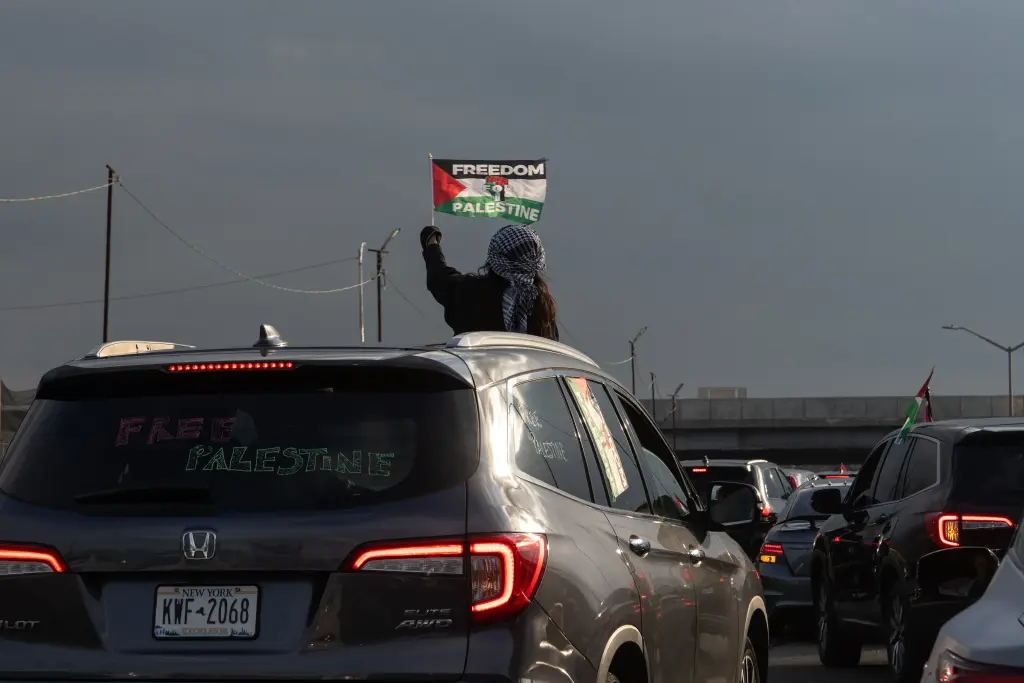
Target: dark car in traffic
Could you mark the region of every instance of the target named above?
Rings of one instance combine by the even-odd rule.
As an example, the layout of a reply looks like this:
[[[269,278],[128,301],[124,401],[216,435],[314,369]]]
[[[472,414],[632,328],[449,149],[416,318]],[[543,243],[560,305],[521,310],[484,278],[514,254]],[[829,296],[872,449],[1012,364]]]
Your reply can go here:
[[[811,576],[818,619],[818,649],[822,664],[832,667],[857,665],[864,642],[886,643],[890,673],[900,683],[916,681],[940,627],[963,606],[953,602],[940,603],[922,602],[916,574],[919,560],[941,549],[974,546],[990,549],[1000,556],[1005,552],[1020,521],[1024,491],[1024,419],[1004,418],[923,423],[914,427],[902,441],[894,431],[872,450],[844,497],[838,489],[823,488],[814,492],[811,504],[817,512],[830,515],[815,539]]]
[[[808,482],[794,492],[779,515],[777,524],[768,531],[756,558],[762,582],[772,634],[780,634],[788,628],[803,629],[814,622],[814,616],[810,574],[812,550],[819,528],[829,517],[814,510],[811,504],[812,495],[824,487],[844,489],[851,483],[846,479],[816,479]]]
[[[713,483],[715,502],[705,508],[663,436],[634,397],[583,353],[563,344],[521,334],[467,333],[436,347],[383,348],[291,347],[266,325],[255,345],[207,351],[163,343],[110,343],[48,372],[0,467],[0,679],[45,681],[379,680],[502,683],[547,679],[573,683],[644,683],[664,680],[757,682],[766,676],[768,631],[761,587],[754,566],[724,530],[751,526],[758,515],[756,491],[742,483]]]
[[[776,464],[762,459],[746,460],[705,458],[700,460],[685,460],[681,462],[684,471],[688,473],[703,500],[707,502],[712,482],[725,481],[740,482],[752,486],[757,490],[760,503],[760,523],[751,529],[735,529],[731,535],[746,551],[749,557],[754,558],[767,531],[776,522],[778,513],[785,505],[794,488],[788,478]]]

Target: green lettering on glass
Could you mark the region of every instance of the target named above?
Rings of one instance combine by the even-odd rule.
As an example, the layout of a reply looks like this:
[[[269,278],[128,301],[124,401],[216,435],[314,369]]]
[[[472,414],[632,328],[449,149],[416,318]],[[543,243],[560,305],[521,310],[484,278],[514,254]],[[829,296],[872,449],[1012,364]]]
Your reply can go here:
[[[252,472],[253,463],[244,459],[247,449],[248,448],[244,446],[232,448],[232,454],[230,459],[229,468],[230,471],[241,472]]]
[[[185,469],[187,471],[192,471],[196,470],[200,458],[208,457],[213,451],[212,447],[206,446],[195,446],[190,449]]]
[[[362,453],[360,450],[352,451],[350,458],[341,452],[337,453],[336,458],[335,472],[347,474],[362,474]]]
[[[299,455],[305,457],[306,461],[305,471],[309,472],[318,470],[318,462],[320,471],[332,471],[332,465],[331,457],[326,448],[321,448],[317,449],[299,449]]]
[[[219,448],[210,460],[203,466],[203,471],[223,470],[225,471],[229,469],[225,455],[224,448]]]
[[[282,453],[283,457],[291,459],[291,464],[287,466],[278,465],[277,474],[281,476],[286,476],[294,474],[302,469],[304,461],[303,457],[299,455],[299,451],[293,447],[286,447]]]
[[[391,461],[394,457],[394,453],[386,453],[368,452],[368,475],[375,476],[387,477],[391,475]]]
[[[280,453],[280,447],[272,447],[274,448],[257,449],[255,466],[253,472],[275,472],[273,465],[276,461],[276,454]]]

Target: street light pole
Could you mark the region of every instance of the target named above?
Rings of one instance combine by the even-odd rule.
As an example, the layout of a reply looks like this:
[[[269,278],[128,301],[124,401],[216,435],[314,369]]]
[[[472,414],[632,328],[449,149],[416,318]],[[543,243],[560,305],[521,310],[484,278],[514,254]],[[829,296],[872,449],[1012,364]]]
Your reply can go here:
[[[962,331],[974,336],[999,349],[1007,354],[1008,368],[1008,416],[1014,417],[1013,390],[1013,375],[1012,354],[1024,346],[1024,341],[1014,346],[1007,346],[1000,344],[989,338],[975,331],[965,327],[957,325],[946,325],[941,329],[955,331]]]
[[[651,378],[651,387],[652,417],[657,427],[656,399],[656,376],[653,370],[650,374]]]
[[[392,232],[379,249],[370,249],[366,250],[376,254],[376,276],[375,276],[377,287],[377,329],[378,343],[382,343],[382,300],[383,278],[383,254],[388,253],[386,249],[388,245],[399,233],[402,228],[398,228],[392,231]]]
[[[116,179],[116,172],[111,166],[107,165],[108,175],[106,221],[106,247],[104,293],[103,306],[103,324],[102,339],[103,343],[108,342],[109,305],[110,301],[111,255],[112,220],[112,206],[113,186]]]
[[[674,456],[678,458],[676,423],[677,399],[678,394],[682,389],[685,383],[680,383],[672,393],[672,425],[673,447]]]
[[[631,384],[631,391],[634,396],[636,395],[636,371],[635,364],[636,358],[635,345],[638,339],[648,330],[646,326],[641,329],[629,343],[630,349]]]
[[[364,272],[363,268],[364,262],[364,255],[366,248],[366,243],[362,242],[359,249],[358,262],[359,315],[359,323],[361,344],[365,344],[364,302]]]

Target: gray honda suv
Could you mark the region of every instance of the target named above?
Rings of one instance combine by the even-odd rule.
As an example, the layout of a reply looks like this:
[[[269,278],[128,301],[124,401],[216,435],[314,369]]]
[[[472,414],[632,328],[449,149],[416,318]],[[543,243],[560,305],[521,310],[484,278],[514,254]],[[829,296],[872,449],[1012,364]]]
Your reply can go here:
[[[113,342],[45,374],[32,407],[0,464],[0,680],[262,681],[339,680],[627,683],[765,681],[768,633],[759,574],[725,530],[755,523],[756,493],[743,483],[720,483],[710,510],[703,507],[662,436],[634,398],[586,356],[568,346],[522,335],[471,332],[438,347],[402,348],[289,348],[272,327],[264,326],[254,347],[205,351],[161,342]]]

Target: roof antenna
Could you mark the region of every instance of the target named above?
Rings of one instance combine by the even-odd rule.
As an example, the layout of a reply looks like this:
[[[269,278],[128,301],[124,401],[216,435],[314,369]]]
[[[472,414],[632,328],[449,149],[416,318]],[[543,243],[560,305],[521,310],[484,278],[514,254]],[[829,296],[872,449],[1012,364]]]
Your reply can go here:
[[[259,332],[259,339],[252,347],[260,349],[261,355],[266,357],[271,350],[288,346],[287,342],[281,338],[277,330],[272,325],[266,324],[261,324]]]
[[[706,453],[703,457],[703,461],[705,465],[706,466],[710,466],[710,462],[709,458],[707,454]]]

